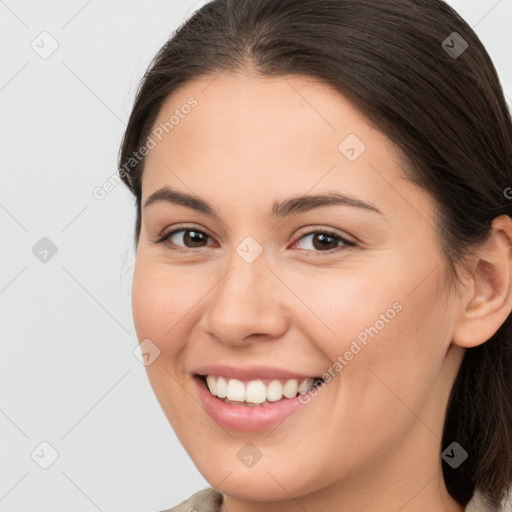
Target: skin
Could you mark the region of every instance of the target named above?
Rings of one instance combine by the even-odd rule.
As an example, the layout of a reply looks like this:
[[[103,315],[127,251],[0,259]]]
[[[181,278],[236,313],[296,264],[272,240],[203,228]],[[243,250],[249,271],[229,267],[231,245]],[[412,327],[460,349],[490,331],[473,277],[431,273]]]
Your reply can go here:
[[[459,512],[465,509],[447,494],[440,460],[442,431],[449,394],[466,349],[486,342],[511,312],[510,262],[511,220],[505,216],[495,219],[493,234],[472,263],[472,272],[464,277],[464,289],[458,294],[446,287],[447,264],[436,243],[434,232],[434,203],[429,194],[402,178],[398,148],[366,120],[348,100],[325,85],[304,77],[259,78],[248,72],[196,79],[166,101],[154,126],[165,121],[193,95],[199,104],[148,153],[142,181],[142,203],[161,186],[193,194],[211,203],[220,216],[220,221],[184,206],[159,201],[142,210],[142,224],[133,278],[132,307],[138,340],[150,339],[160,348],[160,356],[146,367],[152,387],[177,436],[205,479],[224,495],[223,512],[351,511],[382,512],[444,511]],[[397,301],[403,307],[312,400],[273,429],[255,433],[228,432],[213,421],[201,405],[190,373],[200,365],[215,363],[237,366],[262,365],[275,366],[321,376],[349,347],[360,332],[372,325]],[[301,194],[318,194],[330,191],[351,194],[376,206],[383,214],[343,205],[329,205],[275,221],[270,217],[272,202]],[[349,161],[337,148],[348,134],[356,134],[367,148],[355,161]],[[160,245],[153,242],[162,234],[186,223],[207,234],[194,246],[182,231]],[[249,235],[263,247],[263,253],[252,263],[245,262],[235,249]],[[249,440],[262,452],[262,457],[251,469],[242,465],[236,454]],[[335,238],[326,249],[314,241],[314,230],[327,229],[358,243],[352,248]],[[169,248],[174,244],[187,252],[181,253]]]

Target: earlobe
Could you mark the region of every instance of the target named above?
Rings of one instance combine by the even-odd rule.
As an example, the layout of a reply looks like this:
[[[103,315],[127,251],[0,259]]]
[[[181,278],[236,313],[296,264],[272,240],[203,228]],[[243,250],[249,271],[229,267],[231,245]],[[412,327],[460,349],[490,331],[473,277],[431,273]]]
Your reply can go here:
[[[468,348],[480,345],[491,338],[497,331],[512,311],[512,251],[512,219],[506,215],[502,215],[494,219],[491,232],[488,239],[478,253],[478,259],[471,277],[472,285],[467,288],[471,291],[464,295],[461,301],[461,308],[453,334],[453,344]]]

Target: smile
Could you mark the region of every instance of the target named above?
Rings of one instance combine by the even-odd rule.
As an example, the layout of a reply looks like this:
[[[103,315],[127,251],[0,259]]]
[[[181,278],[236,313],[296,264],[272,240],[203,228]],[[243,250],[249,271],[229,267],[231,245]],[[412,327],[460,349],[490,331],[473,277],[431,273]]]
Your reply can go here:
[[[306,407],[310,400],[301,397],[309,398],[309,394],[317,391],[320,386],[326,386],[325,382],[320,377],[316,381],[312,378],[290,379],[255,379],[247,381],[215,375],[208,375],[194,374],[192,378],[195,384],[199,400],[204,409],[215,422],[225,429],[241,432],[256,432],[271,428],[275,428],[296,411],[305,411],[309,407],[313,407],[313,411],[318,411],[314,405]],[[226,396],[218,397],[215,393]]]
[[[205,382],[210,393],[224,402],[232,405],[254,407],[267,406],[274,402],[295,398],[298,394],[305,393],[323,381],[321,377],[301,379],[267,379],[261,378],[253,380],[247,381],[216,375],[209,375],[205,376],[201,376]]]

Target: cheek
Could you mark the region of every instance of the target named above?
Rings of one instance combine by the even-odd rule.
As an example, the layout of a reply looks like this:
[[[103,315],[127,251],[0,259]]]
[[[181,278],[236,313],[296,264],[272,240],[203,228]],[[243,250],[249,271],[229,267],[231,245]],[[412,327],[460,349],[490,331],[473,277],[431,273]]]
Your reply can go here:
[[[297,295],[303,299],[304,304],[298,304],[295,318],[304,323],[302,329],[308,333],[311,340],[319,340],[332,360],[349,348],[353,340],[357,340],[362,347],[371,338],[371,334],[382,333],[389,329],[389,325],[397,322],[403,309],[393,280],[386,279],[381,272],[380,277],[368,272],[363,273],[355,269],[345,269],[333,277],[334,272],[326,273],[322,276],[318,274],[312,278],[302,278],[302,285],[297,288]]]
[[[154,339],[161,349],[168,350],[163,345],[164,340],[176,337],[176,331],[180,326],[180,320],[198,299],[198,294],[194,292],[193,283],[187,277],[187,273],[175,268],[171,268],[156,261],[150,260],[138,255],[134,268],[132,288],[132,308],[134,324],[139,341],[147,338]]]
[[[186,333],[189,317],[186,313],[198,299],[198,295],[190,291],[191,283],[186,283],[186,273],[157,261],[153,258],[146,258],[142,251],[137,254],[132,283],[132,309],[134,325],[139,343],[149,338],[158,348],[161,353],[145,368],[154,392],[170,421],[174,425],[178,405],[187,403],[188,398],[182,387],[171,374],[180,373],[180,353],[185,347],[188,337]]]
[[[382,271],[378,273],[364,272],[351,269],[343,272],[334,280],[331,275],[317,276],[312,280],[302,278],[302,287],[296,288],[298,296],[307,298],[304,304],[298,304],[294,318],[301,323],[301,329],[309,340],[313,340],[330,361],[330,375],[344,373],[346,378],[360,385],[362,380],[367,384],[375,376],[363,369],[377,368],[386,374],[393,372],[398,384],[403,381],[412,382],[421,375],[429,380],[428,372],[437,370],[442,354],[442,347],[444,342],[443,313],[438,306],[426,308],[424,304],[432,304],[435,282],[426,282],[413,293],[409,293],[419,279],[413,275],[408,279],[394,279],[392,273]]]

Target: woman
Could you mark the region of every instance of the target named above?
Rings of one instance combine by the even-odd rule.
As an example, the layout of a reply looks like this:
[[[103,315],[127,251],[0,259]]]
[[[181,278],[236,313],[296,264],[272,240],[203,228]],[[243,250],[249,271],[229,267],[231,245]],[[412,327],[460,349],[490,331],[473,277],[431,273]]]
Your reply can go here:
[[[494,66],[474,31],[441,0],[214,0],[201,8],[177,30],[155,57],[141,83],[120,151],[120,175],[137,200],[136,255],[132,293],[134,321],[139,340],[159,355],[146,365],[150,382],[172,427],[201,474],[212,485],[171,510],[226,511],[494,511],[504,504],[512,481],[511,280],[512,202],[512,122]]]

